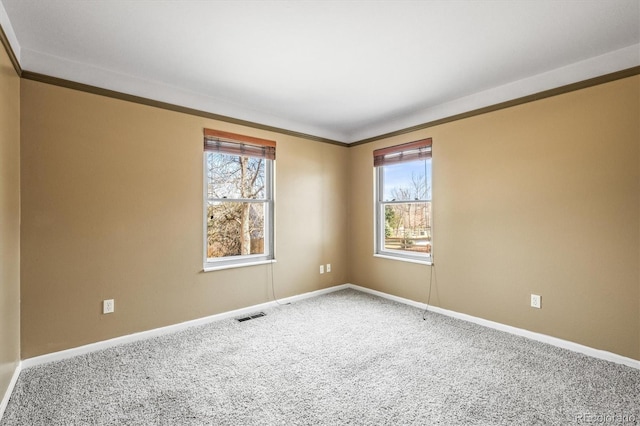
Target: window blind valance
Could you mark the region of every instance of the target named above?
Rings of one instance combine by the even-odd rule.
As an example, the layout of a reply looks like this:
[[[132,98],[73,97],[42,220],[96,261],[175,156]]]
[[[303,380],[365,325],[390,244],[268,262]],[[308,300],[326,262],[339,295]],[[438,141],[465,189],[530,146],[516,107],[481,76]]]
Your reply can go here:
[[[204,128],[204,151],[218,152],[226,154],[248,156],[275,160],[276,154],[276,142],[269,140],[222,131]]]
[[[427,158],[431,158],[432,146],[432,139],[430,138],[420,140],[394,146],[378,149],[373,151],[374,165],[375,167]]]

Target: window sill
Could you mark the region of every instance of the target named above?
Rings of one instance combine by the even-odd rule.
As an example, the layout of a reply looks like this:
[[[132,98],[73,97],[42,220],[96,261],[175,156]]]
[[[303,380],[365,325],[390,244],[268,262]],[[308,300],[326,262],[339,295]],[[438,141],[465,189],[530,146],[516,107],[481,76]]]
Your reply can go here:
[[[253,261],[243,263],[231,264],[216,266],[203,266],[203,272],[210,272],[222,270],[246,267],[259,265],[276,263],[276,259],[267,260]]]
[[[432,261],[428,260],[420,260],[395,256],[386,255],[382,254],[375,254],[372,256],[379,258],[387,259],[391,260],[395,260],[404,262],[420,264],[428,266],[432,266]]]

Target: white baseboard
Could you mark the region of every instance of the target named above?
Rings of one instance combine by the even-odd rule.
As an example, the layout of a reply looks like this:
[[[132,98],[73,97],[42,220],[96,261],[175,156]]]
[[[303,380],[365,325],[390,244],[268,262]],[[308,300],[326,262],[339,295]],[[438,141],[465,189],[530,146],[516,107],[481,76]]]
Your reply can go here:
[[[147,339],[154,337],[177,332],[188,328],[226,319],[238,317],[276,306],[280,304],[290,303],[332,292],[348,288],[347,284],[336,286],[289,297],[252,306],[209,316],[172,325],[118,337],[69,349],[51,353],[22,360],[22,368],[28,368],[39,365],[62,360],[126,343]]]
[[[423,303],[400,297],[352,284],[347,283],[282,299],[222,313],[177,324],[119,337],[86,345],[22,360],[20,368],[27,368],[47,363],[61,360],[127,343],[150,338],[183,330],[192,327],[226,319],[238,317],[261,310],[277,306],[279,304],[290,303],[349,288],[374,295],[400,303],[448,316],[549,344],[593,357],[625,365],[633,368],[640,369],[640,361],[609,352],[593,348],[554,337],[507,325],[433,306],[428,306]]]
[[[461,313],[429,305],[378,291],[352,284],[348,284],[347,287],[356,290],[371,294],[415,307],[473,323],[545,343],[596,358],[628,366],[636,369],[640,369],[640,360],[637,360],[606,351],[597,349],[551,336],[511,326]]]
[[[0,402],[0,421],[1,421],[10,398],[19,376],[22,369],[22,363],[18,362],[15,369],[11,379],[2,399]]]

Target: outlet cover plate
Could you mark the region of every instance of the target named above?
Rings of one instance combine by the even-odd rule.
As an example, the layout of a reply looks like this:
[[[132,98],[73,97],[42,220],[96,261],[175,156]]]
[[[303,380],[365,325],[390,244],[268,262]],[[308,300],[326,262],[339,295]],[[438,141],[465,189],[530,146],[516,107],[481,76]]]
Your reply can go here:
[[[103,314],[107,314],[115,312],[114,311],[115,306],[114,305],[114,299],[108,299],[103,301]]]
[[[539,309],[541,308],[541,296],[539,295],[531,294],[531,307]]]

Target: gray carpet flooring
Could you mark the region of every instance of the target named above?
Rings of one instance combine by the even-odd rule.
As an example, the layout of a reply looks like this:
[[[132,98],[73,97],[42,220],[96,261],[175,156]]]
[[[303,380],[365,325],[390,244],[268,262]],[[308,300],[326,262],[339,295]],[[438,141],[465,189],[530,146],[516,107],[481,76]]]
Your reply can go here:
[[[429,425],[499,425],[640,424],[640,371],[430,312],[423,321],[421,310],[349,289],[266,310],[266,316],[241,323],[231,319],[24,370],[21,374],[0,425]]]

